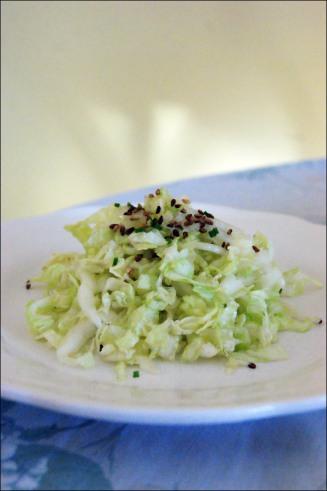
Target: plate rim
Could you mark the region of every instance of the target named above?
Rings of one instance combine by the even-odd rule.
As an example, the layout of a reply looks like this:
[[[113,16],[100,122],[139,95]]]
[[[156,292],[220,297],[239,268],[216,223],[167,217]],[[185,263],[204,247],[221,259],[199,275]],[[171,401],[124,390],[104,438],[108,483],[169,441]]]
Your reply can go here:
[[[110,406],[94,401],[89,412],[85,405],[76,400],[69,402],[63,401],[61,396],[54,402],[51,398],[37,394],[35,390],[33,394],[21,388],[6,387],[6,383],[1,386],[1,397],[20,403],[37,406],[50,411],[57,411],[67,414],[106,421],[156,425],[178,425],[187,424],[198,425],[232,423],[305,413],[304,412],[326,409],[326,394],[299,399],[295,397],[272,403],[241,404],[237,406],[229,406],[222,408],[167,408],[149,407],[145,408],[137,407],[132,408],[121,405],[118,407]]]

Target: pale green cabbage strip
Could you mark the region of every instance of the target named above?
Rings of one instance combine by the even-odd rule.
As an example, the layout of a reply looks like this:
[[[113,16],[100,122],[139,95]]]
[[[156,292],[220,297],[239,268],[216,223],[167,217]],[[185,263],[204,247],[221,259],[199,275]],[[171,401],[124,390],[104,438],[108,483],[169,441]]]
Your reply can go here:
[[[96,355],[106,362],[114,362],[120,378],[124,377],[126,365],[147,368],[151,359],[176,360],[193,363],[200,358],[224,357],[232,367],[253,362],[279,360],[285,358],[285,352],[276,342],[280,331],[289,330],[305,332],[317,323],[317,319],[299,319],[283,302],[281,297],[302,294],[306,285],[312,281],[296,269],[282,273],[274,261],[272,245],[260,232],[251,237],[206,213],[193,210],[186,200],[173,200],[166,190],[162,189],[155,194],[146,196],[144,206],[112,205],[102,209],[85,220],[65,228],[83,245],[84,253],[55,254],[43,268],[40,275],[31,279],[33,290],[39,283],[44,293],[42,299],[28,301],[26,312],[29,327],[36,340],[45,342],[56,350],[59,360],[67,364],[91,367]]]

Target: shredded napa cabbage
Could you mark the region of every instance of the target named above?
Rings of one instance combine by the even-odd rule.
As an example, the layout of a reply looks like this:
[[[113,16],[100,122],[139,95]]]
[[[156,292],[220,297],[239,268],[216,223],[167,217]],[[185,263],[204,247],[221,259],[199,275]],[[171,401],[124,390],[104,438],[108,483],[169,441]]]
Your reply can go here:
[[[194,362],[200,358],[224,357],[228,366],[233,367],[251,362],[279,360],[285,358],[285,352],[278,344],[278,333],[285,330],[305,332],[317,324],[317,319],[301,319],[283,302],[283,297],[302,294],[309,283],[316,284],[297,269],[282,272],[274,260],[272,245],[266,237],[258,232],[252,237],[212,216],[208,211],[192,209],[188,199],[174,199],[163,188],[145,197],[144,205],[114,204],[100,210],[83,221],[64,227],[83,245],[84,253],[55,254],[43,268],[40,275],[31,279],[33,287],[40,285],[44,293],[42,298],[28,302],[26,308],[27,323],[36,340],[45,342],[55,350],[61,362],[84,367],[92,367],[96,355],[106,362],[114,362],[119,379],[124,377],[126,366],[130,365],[149,368],[153,359],[176,360]]]

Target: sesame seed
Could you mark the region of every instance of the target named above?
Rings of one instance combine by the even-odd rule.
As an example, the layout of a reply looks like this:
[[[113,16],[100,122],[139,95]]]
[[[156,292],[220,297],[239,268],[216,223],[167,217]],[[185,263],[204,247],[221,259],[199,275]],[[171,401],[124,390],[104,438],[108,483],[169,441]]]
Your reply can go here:
[[[204,215],[204,212],[203,211],[199,209],[198,212],[200,215]]]
[[[159,188],[157,189],[156,189],[155,193],[157,196],[161,194],[161,192]]]
[[[226,234],[227,232],[227,235],[231,235],[232,233],[232,229],[228,229],[230,230],[227,230]]]
[[[223,241],[221,245],[222,248],[225,248],[226,243]]]
[[[183,238],[187,238],[188,236],[188,232],[184,231],[183,234]]]
[[[206,215],[206,217],[213,219],[214,219],[214,216],[210,213],[206,211],[205,210],[204,215]]]
[[[283,290],[281,287],[279,290],[279,294],[281,294]]]
[[[323,321],[321,318],[318,323],[318,325],[320,325],[324,322]]]
[[[143,257],[143,255],[141,254],[139,254],[135,256],[135,261],[137,262],[141,261],[141,260]]]
[[[28,291],[31,287],[31,284],[30,280],[27,280],[25,286]]]
[[[163,216],[160,216],[158,219],[158,223],[160,226],[163,222]]]
[[[116,224],[111,224],[109,227],[110,229],[114,230],[120,225]]]
[[[261,251],[260,250],[257,246],[253,245],[252,248],[256,254],[257,253]]]
[[[249,368],[252,369],[256,369],[256,364],[252,362],[251,361],[248,365]]]
[[[104,346],[102,345],[104,344],[100,344],[99,347],[99,352],[101,352]]]
[[[176,203],[176,199],[172,199],[170,204],[171,204],[172,207],[175,206]]]
[[[120,233],[123,237],[125,234],[126,229],[124,225],[120,225]]]
[[[159,206],[157,206],[156,211],[155,213],[158,214],[161,212],[161,207]]]
[[[178,237],[179,237],[180,234],[178,230],[176,229],[175,228],[172,232],[173,236]]]
[[[147,196],[150,198],[154,198],[154,194],[151,193]]]
[[[129,235],[134,232],[135,228],[134,230],[134,227],[129,227],[131,228],[126,229],[126,235]]]
[[[175,207],[177,209],[181,207],[183,205],[179,204],[176,204]]]

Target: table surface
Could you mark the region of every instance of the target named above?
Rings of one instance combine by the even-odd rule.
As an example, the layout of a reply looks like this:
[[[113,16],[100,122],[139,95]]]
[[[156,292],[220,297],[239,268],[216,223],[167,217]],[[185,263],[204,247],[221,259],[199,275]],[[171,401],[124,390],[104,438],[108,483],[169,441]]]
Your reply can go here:
[[[116,424],[65,415],[2,399],[2,476],[1,489],[14,490],[38,489],[43,490],[217,490],[326,490],[326,415],[324,410],[297,415],[233,424],[174,427]],[[194,200],[247,209],[267,210],[296,215],[318,223],[325,223],[326,211],[325,191],[326,164],[324,159],[260,170],[213,176],[176,182],[166,186],[175,195],[188,195]],[[115,199],[140,200],[146,190],[116,195]],[[104,205],[108,200],[103,199],[93,203]]]

